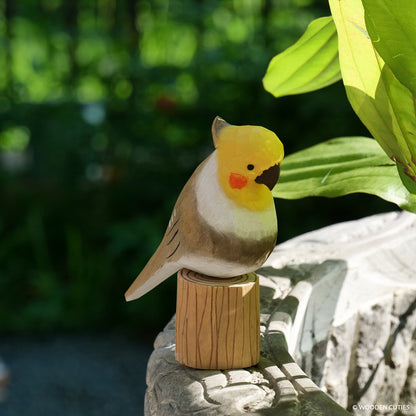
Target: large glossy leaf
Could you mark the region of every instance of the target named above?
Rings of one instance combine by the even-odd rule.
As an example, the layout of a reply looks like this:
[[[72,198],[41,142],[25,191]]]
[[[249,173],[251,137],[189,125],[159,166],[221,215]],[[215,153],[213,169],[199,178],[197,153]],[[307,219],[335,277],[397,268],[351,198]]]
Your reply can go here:
[[[303,35],[295,44],[273,58],[270,63],[263,81],[264,88],[276,97],[303,93],[313,91],[322,88],[340,80],[341,76],[339,67],[337,43],[336,29],[332,17],[324,17],[312,21]]]
[[[376,52],[366,29],[363,6],[360,0],[329,0],[331,10],[337,29],[339,41],[339,56],[342,75],[348,98],[354,110],[390,158],[400,164],[404,172],[411,178],[416,176],[416,121],[413,96],[407,88],[397,80],[389,67]]]
[[[416,16],[416,0],[362,0],[365,11],[365,20],[368,32],[376,49],[383,59],[390,67],[399,81],[412,91],[413,95],[416,95],[416,26],[415,22]]]
[[[277,185],[272,192],[276,198],[291,199],[297,199],[310,196],[336,197],[358,192],[372,194],[394,203],[406,210],[416,213],[416,200],[403,185],[399,176],[395,163],[388,158],[375,140],[362,137],[346,137],[333,139],[287,156],[282,164],[281,176]]]

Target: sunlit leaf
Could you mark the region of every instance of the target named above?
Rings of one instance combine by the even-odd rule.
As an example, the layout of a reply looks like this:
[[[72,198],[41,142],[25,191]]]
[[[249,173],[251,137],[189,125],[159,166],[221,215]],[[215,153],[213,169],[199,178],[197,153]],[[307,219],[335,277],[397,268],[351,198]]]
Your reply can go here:
[[[410,91],[397,80],[388,66],[376,52],[367,31],[364,19],[364,11],[361,0],[329,0],[331,10],[337,29],[339,41],[339,56],[342,75],[348,98],[354,110],[371,133],[391,159],[402,165],[403,169],[412,177],[416,176],[416,122],[413,97]]]
[[[285,157],[282,165],[281,176],[277,185],[273,191],[274,197],[286,199],[297,199],[312,196],[336,197],[358,192],[372,194],[394,203],[406,210],[416,213],[416,196],[410,194],[402,184],[395,163],[388,158],[375,140],[362,137],[345,137],[330,140]]]
[[[413,0],[362,0],[365,10],[365,20],[368,31],[374,45],[378,52],[384,60],[390,67],[399,81],[412,91],[416,96],[416,26],[415,22],[416,14],[416,2]]]
[[[397,169],[403,184],[404,184],[407,189],[411,194],[416,195],[416,178],[411,178],[408,171],[402,165],[398,164],[397,165]]]
[[[105,98],[106,92],[106,86],[99,77],[91,75],[81,77],[77,90],[77,96],[81,102],[86,103],[95,101],[99,101]]]
[[[337,81],[341,78],[338,57],[336,29],[332,17],[324,17],[312,21],[303,35],[295,44],[273,58],[270,63],[263,81],[264,88],[276,97],[303,93],[313,91],[327,86]]]
[[[149,16],[144,28],[145,29],[140,44],[140,50],[141,58],[144,64],[151,67],[162,65],[172,65],[180,67],[187,67],[193,59],[197,46],[197,37],[194,28],[190,25],[180,24],[170,21],[159,21]]]
[[[16,126],[0,132],[0,149],[9,151],[13,151],[17,152],[25,150],[29,143],[30,139],[30,131],[26,127]]]

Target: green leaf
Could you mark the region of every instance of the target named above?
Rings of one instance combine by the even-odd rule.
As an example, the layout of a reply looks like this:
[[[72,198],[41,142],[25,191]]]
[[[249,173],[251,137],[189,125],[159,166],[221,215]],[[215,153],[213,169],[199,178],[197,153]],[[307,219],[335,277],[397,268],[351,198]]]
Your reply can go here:
[[[386,63],[389,65],[397,79],[408,88],[416,96],[416,26],[415,22],[416,14],[416,0],[363,0],[363,4],[365,11],[365,20],[369,35],[376,49]]]
[[[397,169],[402,182],[410,193],[414,195],[416,195],[416,178],[412,178],[409,173],[409,172],[406,168],[399,164],[397,164]]]
[[[0,149],[11,151],[20,152],[26,149],[29,143],[30,139],[30,131],[25,127],[15,126],[0,132]]]
[[[283,160],[280,179],[272,194],[277,198],[290,199],[296,199],[313,196],[336,197],[358,192],[372,194],[394,203],[406,210],[416,213],[416,196],[409,193],[402,183],[394,162],[387,157],[375,140],[362,137],[344,137],[330,140],[290,155]]]
[[[330,85],[341,79],[338,57],[337,40],[336,29],[332,17],[322,17],[311,22],[306,31],[296,43],[272,59],[263,80],[264,88],[269,92],[276,97],[303,93],[313,91]]]
[[[360,0],[329,0],[331,10],[337,29],[339,44],[339,56],[342,75],[348,98],[354,110],[366,127],[391,159],[401,165],[410,178],[416,177],[416,123],[414,98],[410,91],[396,79],[390,68],[376,52],[367,31],[364,18],[364,9]]]

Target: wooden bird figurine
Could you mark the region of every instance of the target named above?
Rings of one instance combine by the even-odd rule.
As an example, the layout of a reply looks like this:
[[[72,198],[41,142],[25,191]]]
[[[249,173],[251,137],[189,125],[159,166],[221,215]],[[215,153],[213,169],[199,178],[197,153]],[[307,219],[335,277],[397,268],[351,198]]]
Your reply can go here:
[[[184,267],[202,274],[221,278],[232,277],[251,272],[259,268],[269,256],[275,246],[277,235],[277,222],[273,198],[271,191],[277,182],[284,153],[282,143],[272,131],[259,126],[232,126],[219,117],[215,117],[212,127],[212,132],[215,148],[214,152],[199,165],[184,187],[175,205],[166,231],[161,243],[154,254],[125,294],[127,302],[138,298]]]

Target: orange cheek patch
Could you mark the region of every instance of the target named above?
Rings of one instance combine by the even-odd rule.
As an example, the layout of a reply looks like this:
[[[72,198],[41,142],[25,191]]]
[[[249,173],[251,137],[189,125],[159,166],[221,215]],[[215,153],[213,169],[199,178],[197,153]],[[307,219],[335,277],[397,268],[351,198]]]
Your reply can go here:
[[[239,174],[235,173],[231,173],[229,177],[229,183],[232,189],[241,189],[245,186],[247,185],[248,179],[246,176]]]

